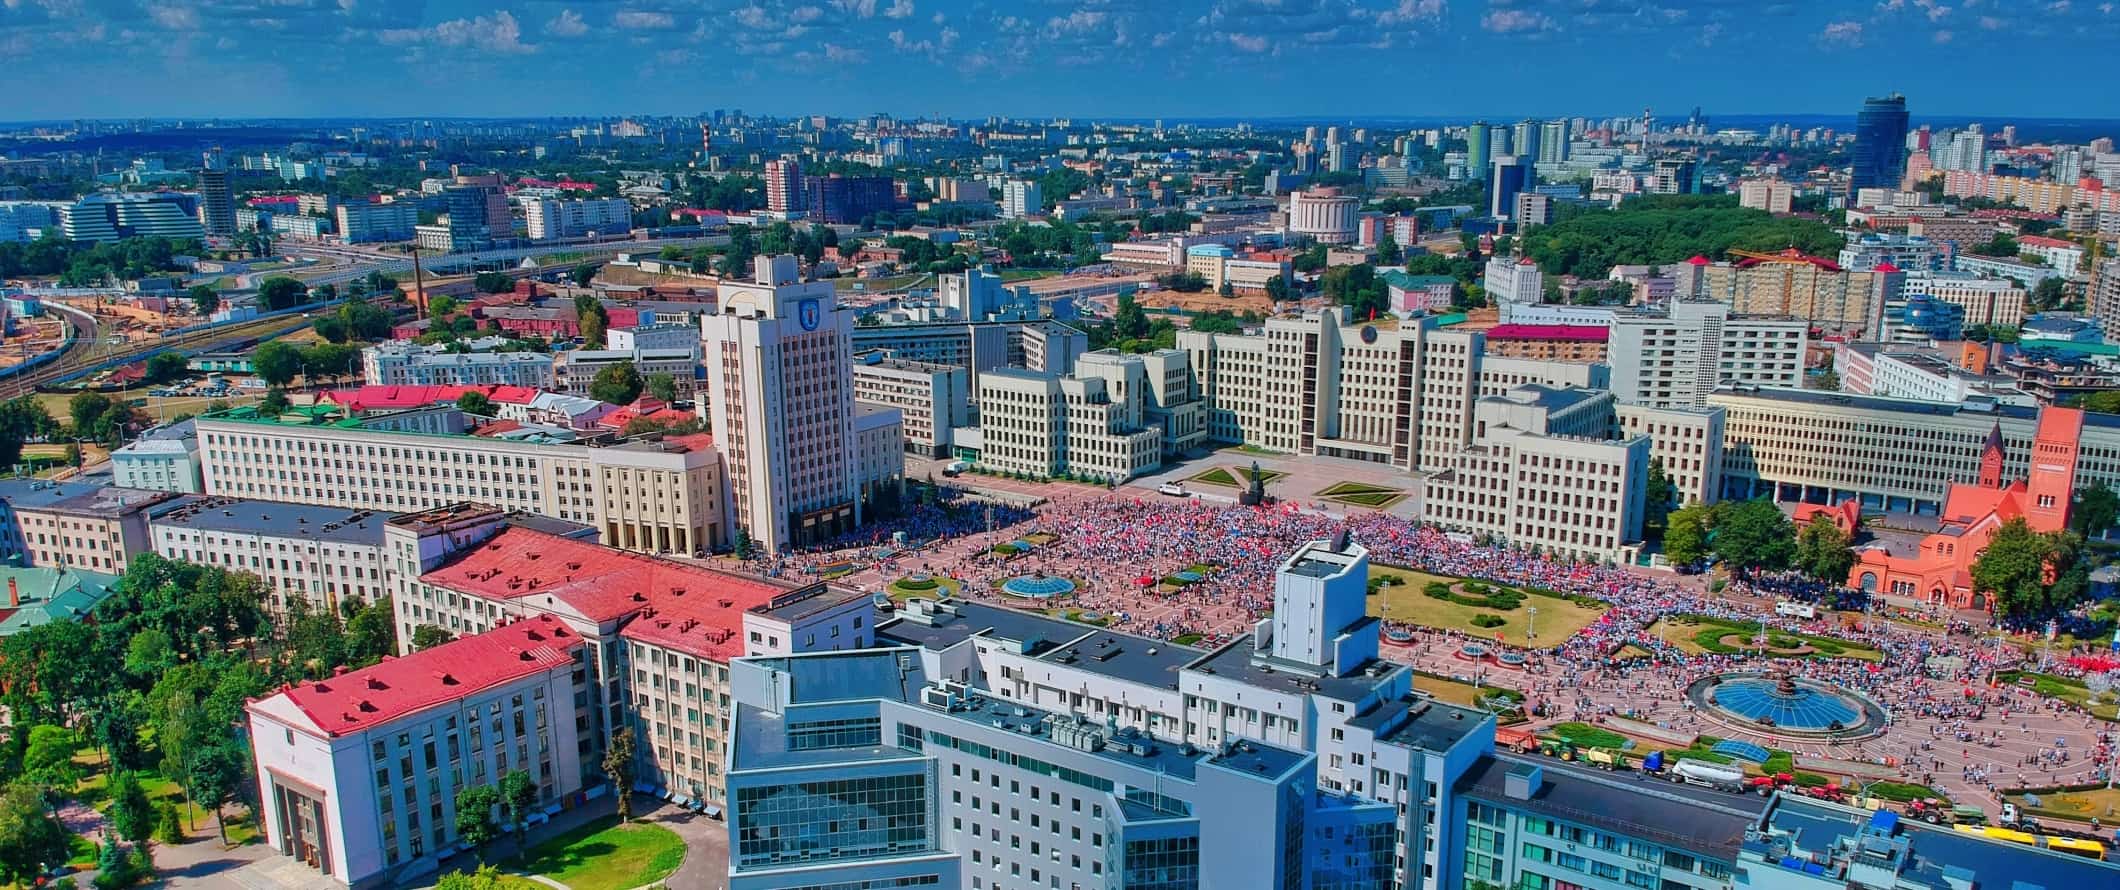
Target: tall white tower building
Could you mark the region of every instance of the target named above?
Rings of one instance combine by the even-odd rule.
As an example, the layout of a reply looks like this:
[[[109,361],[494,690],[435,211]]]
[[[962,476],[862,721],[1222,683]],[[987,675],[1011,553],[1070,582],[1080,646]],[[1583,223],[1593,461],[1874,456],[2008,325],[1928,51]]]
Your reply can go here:
[[[835,535],[860,524],[859,476],[855,462],[855,415],[851,374],[851,313],[839,312],[830,281],[802,282],[795,256],[757,257],[753,282],[724,281],[720,287],[720,313],[702,318],[702,354],[706,377],[701,409],[726,466],[732,525],[745,531],[755,545],[770,551]]]

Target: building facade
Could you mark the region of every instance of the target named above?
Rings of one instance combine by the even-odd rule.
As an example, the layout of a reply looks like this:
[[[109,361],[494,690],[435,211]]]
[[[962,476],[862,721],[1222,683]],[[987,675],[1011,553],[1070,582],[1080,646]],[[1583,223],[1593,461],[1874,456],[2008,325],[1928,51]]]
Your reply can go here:
[[[383,527],[396,513],[209,496],[182,497],[155,508],[148,522],[152,551],[165,557],[256,575],[266,583],[264,606],[275,615],[284,616],[298,598],[315,613],[339,614],[340,603],[376,603],[387,594],[383,540]]]
[[[495,385],[551,388],[554,377],[554,358],[551,354],[531,352],[502,352],[468,353],[436,352],[412,344],[387,343],[363,348],[363,381],[372,385],[425,386],[436,385]]]
[[[1802,385],[1809,326],[1799,318],[1746,316],[1721,303],[1681,300],[1672,302],[1664,314],[1617,312],[1611,329],[1608,356],[1612,366],[1611,383],[1614,394],[1623,402],[1654,407],[1697,407],[1705,404],[1707,395],[1724,382],[1769,387],[1798,387]]]

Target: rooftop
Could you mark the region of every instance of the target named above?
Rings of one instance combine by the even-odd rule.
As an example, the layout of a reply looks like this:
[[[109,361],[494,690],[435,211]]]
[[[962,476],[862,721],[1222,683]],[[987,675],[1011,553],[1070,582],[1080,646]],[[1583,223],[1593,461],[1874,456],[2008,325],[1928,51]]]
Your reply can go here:
[[[1350,675],[1337,677],[1318,676],[1289,669],[1278,669],[1271,663],[1257,662],[1252,658],[1253,638],[1247,635],[1239,638],[1192,664],[1188,669],[1287,695],[1314,694],[1339,701],[1358,702],[1368,697],[1393,674],[1410,668],[1378,660],[1359,666]]]
[[[79,619],[108,597],[119,576],[60,567],[0,567],[0,575],[5,575],[8,595],[4,611],[0,611],[0,638],[54,621]]]
[[[1906,845],[1904,870],[1899,873],[1900,887],[2037,887],[2055,889],[2120,885],[2120,865],[1926,824],[1907,818],[1877,820],[1876,813],[1804,798],[1779,796],[1761,822],[1771,835],[1781,835],[1793,849],[1779,849],[1767,838],[1744,845],[1770,864],[1802,869],[1840,844],[1856,841],[1868,828],[1870,836],[1903,839]]]
[[[1579,342],[1607,342],[1610,332],[1608,327],[1600,325],[1533,324],[1501,324],[1489,329],[1486,333],[1488,341],[1505,340],[1533,340]]]
[[[376,546],[382,546],[385,523],[399,515],[394,513],[218,496],[186,495],[158,508],[150,517],[155,525],[210,531],[255,534]]]
[[[176,492],[91,485],[65,488],[61,496],[48,498],[32,497],[25,500],[17,500],[4,490],[0,490],[0,496],[8,496],[11,506],[18,511],[27,509],[101,518],[113,518],[128,515],[178,497]]]
[[[85,494],[89,494],[106,486],[97,484],[43,480],[30,478],[0,479],[0,499],[15,509],[38,509]]]
[[[319,397],[319,401],[345,406],[354,411],[412,408],[441,403],[454,403],[464,394],[474,392],[480,393],[496,404],[529,404],[543,392],[533,387],[494,385],[365,385],[360,387],[329,391]]]
[[[276,695],[250,704],[254,711],[276,712],[272,701],[283,698],[327,736],[338,736],[363,731],[429,708],[478,694],[486,690],[573,663],[582,639],[557,618],[539,615],[469,636],[320,681],[284,688]]]
[[[974,602],[952,601],[933,614],[918,611],[927,607],[900,610],[898,617],[879,626],[878,636],[935,650],[946,649],[977,635],[1019,643],[1026,654],[1054,663],[1126,681],[1162,688],[1176,688],[1179,670],[1206,654],[1201,650],[1077,623]]]
[[[1735,860],[1746,833],[1768,806],[1769,800],[1756,796],[1660,782],[1653,784],[1642,774],[1617,773],[1578,767],[1551,759],[1522,759],[1507,755],[1488,755],[1472,767],[1457,781],[1456,790],[1467,797],[1582,825],[1636,836],[1659,844],[1702,854],[1727,862]],[[1513,798],[1506,790],[1510,771],[1537,767],[1543,780],[1527,799]]]
[[[592,621],[605,622],[636,616],[620,633],[626,637],[721,662],[742,655],[741,614],[752,607],[767,604],[792,588],[775,582],[657,558],[513,525],[421,577],[422,582],[495,600],[531,600],[538,597],[545,606],[562,603]]]

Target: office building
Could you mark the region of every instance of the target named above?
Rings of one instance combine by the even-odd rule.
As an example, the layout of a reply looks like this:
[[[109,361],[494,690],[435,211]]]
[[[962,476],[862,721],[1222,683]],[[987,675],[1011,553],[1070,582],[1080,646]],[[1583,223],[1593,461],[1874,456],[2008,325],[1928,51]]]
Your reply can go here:
[[[1218,293],[1226,291],[1232,295],[1267,293],[1270,280],[1279,277],[1285,282],[1292,278],[1292,263],[1282,259],[1253,259],[1239,257],[1232,248],[1221,244],[1203,244],[1188,248],[1186,252],[1186,270],[1205,278],[1208,289]]]
[[[830,224],[860,223],[874,214],[895,210],[898,204],[895,180],[885,176],[846,176],[834,174],[829,176],[805,176],[803,189],[809,220]]]
[[[1286,454],[1351,458],[1424,472],[1442,468],[1450,454],[1473,441],[1473,401],[1527,383],[1602,389],[1610,385],[1608,369],[1603,364],[1572,364],[1486,356],[1481,332],[1438,327],[1435,317],[1404,319],[1390,326],[1355,321],[1344,307],[1328,309],[1267,319],[1255,335],[1179,333],[1176,347],[1186,352],[1206,414],[1206,439],[1218,443],[1247,445]]]
[[[65,486],[53,484],[48,487],[23,486],[0,489],[0,496],[7,499],[12,522],[19,531],[21,551],[27,565],[73,569],[117,575],[125,574],[132,558],[153,550],[147,524],[151,509],[179,497],[177,493],[106,486]]]
[[[1723,495],[1740,500],[1769,495],[1778,500],[1832,505],[1857,498],[1863,510],[1938,516],[1949,485],[1979,480],[1984,449],[1992,431],[1998,430],[2007,456],[2002,472],[2006,480],[2028,476],[2038,410],[1975,400],[1959,404],[1800,390],[1727,388],[1710,395],[1710,403],[1727,409]],[[2077,465],[2077,485],[2120,484],[2120,415],[2084,414]]]
[[[896,358],[883,350],[855,354],[851,373],[855,402],[895,408],[901,411],[905,451],[931,457],[949,456],[956,431],[971,426],[972,400],[967,367]]]
[[[264,606],[275,615],[284,615],[298,599],[314,613],[340,614],[340,605],[377,603],[390,592],[385,580],[384,525],[395,513],[247,499],[196,495],[174,499],[153,509],[147,524],[152,550],[161,556],[255,575],[265,582]]]
[[[1659,408],[1701,407],[1715,387],[1727,383],[1772,387],[1801,387],[1809,328],[1801,319],[1740,315],[1721,303],[1683,300],[1671,302],[1667,312],[1616,312],[1610,333],[1611,389],[1622,402]]]
[[[1466,146],[1465,167],[1468,179],[1481,180],[1487,176],[1492,158],[1490,147],[1489,125],[1483,121],[1476,121],[1468,126],[1465,131]]]
[[[1484,758],[1457,783],[1455,819],[1467,826],[1462,875],[1494,887],[1602,890],[1653,887],[1659,890],[1726,890],[1741,885],[1739,862],[1760,814],[1773,804],[1767,799],[1672,783],[1648,783],[1616,773],[1544,758],[1500,755]]]
[[[1329,245],[1354,243],[1358,234],[1358,222],[1361,199],[1353,195],[1343,195],[1337,188],[1316,188],[1291,192],[1288,196],[1286,208],[1287,230],[1291,235]]]
[[[1073,374],[1065,377],[1029,371],[997,370],[980,375],[978,463],[992,469],[1047,478],[1063,476],[1122,482],[1161,467],[1166,459],[1204,442],[1204,406],[1195,396],[1186,355],[1178,350],[1161,350],[1143,355],[1123,355],[1107,349],[1082,355]]]
[[[200,220],[195,195],[176,192],[114,193],[102,192],[84,196],[73,203],[56,205],[59,236],[73,242],[114,242],[125,238],[154,236],[175,239],[198,239],[206,234]]]
[[[1921,295],[1914,295],[1886,303],[1884,325],[1877,342],[1919,344],[1940,341],[1962,340],[1966,313],[1963,307],[1943,300]]]
[[[2120,879],[2120,866],[2052,846],[2029,834],[1990,836],[2001,829],[1929,824],[1885,810],[1851,807],[1797,795],[1776,795],[1743,840],[1736,862],[1746,886],[1760,890],[1894,890],[1898,888],[1988,887],[2049,888],[2109,886]]]
[[[1486,356],[1578,363],[1604,362],[1608,354],[1609,325],[1503,323],[1485,331]]]
[[[1586,561],[1617,560],[1625,557],[1624,547],[1640,540],[1645,488],[1651,448],[1647,435],[1612,440],[1614,403],[1611,393],[1581,389],[1561,389],[1533,384],[1513,388],[1503,395],[1479,398],[1474,407],[1474,435],[1470,444],[1451,455],[1445,466],[1422,480],[1424,521],[1449,529],[1493,538],[1516,546]]]
[[[764,169],[767,209],[780,214],[807,208],[803,193],[804,179],[799,161],[784,158],[767,161]]]
[[[1909,119],[1905,98],[1896,93],[1886,97],[1867,99],[1857,114],[1849,184],[1851,189],[1876,187],[1898,188],[1906,168],[1906,140]]]
[[[553,386],[555,360],[551,354],[528,352],[457,353],[433,350],[407,342],[393,341],[362,349],[364,382],[373,385],[424,386],[435,385],[490,385],[519,386],[543,389]]]
[[[735,743],[730,752],[731,890],[807,886],[823,876],[870,886],[1005,887],[1214,887],[1455,888],[1463,823],[1452,819],[1457,783],[1494,744],[1489,717],[1411,693],[1411,671],[1377,660],[1378,622],[1362,614],[1368,555],[1357,543],[1316,541],[1292,554],[1277,575],[1274,617],[1242,638],[1209,652],[975,603],[913,601],[877,631],[883,650],[736,661]],[[843,809],[888,805],[897,822],[884,836],[821,818]]]
[[[597,765],[581,746],[578,702],[585,689],[583,638],[557,618],[539,617],[323,680],[282,689],[245,706],[261,791],[260,814],[268,845],[346,887],[388,887],[402,876],[432,870],[441,857],[462,845],[455,823],[455,797],[467,786],[496,786],[509,771],[525,771],[537,785],[536,813],[549,815],[580,790]]]
[[[1793,199],[1793,185],[1778,179],[1767,178],[1763,179],[1746,179],[1739,183],[1740,207],[1763,210],[1774,214],[1788,214],[1791,210]]]
[[[1962,324],[1992,325],[2014,329],[2023,321],[2028,294],[2027,289],[2022,283],[2008,278],[1988,276],[1970,271],[1925,271],[1907,274],[1903,292],[1906,297],[1924,296],[1957,306],[1963,311]],[[1960,265],[1965,266],[1967,258],[1961,258]]]
[[[58,207],[63,206],[62,202],[16,201],[0,201],[0,242],[26,243],[44,237],[46,232],[58,232]]]
[[[1395,270],[1387,270],[1379,274],[1386,287],[1388,309],[1400,315],[1412,315],[1447,312],[1454,306],[1459,284],[1453,275],[1413,275]]]
[[[1542,271],[1531,257],[1512,257],[1497,255],[1490,258],[1485,266],[1481,284],[1484,290],[1506,321],[1514,307],[1525,304],[1537,304],[1544,301],[1544,281]]]
[[[1635,404],[1620,403],[1615,406],[1615,419],[1619,437],[1646,436],[1650,441],[1650,461],[1660,465],[1676,490],[1678,506],[1691,503],[1713,504],[1721,498],[1724,437],[1726,411],[1718,406],[1658,408]]]
[[[413,512],[468,500],[594,527],[609,546],[633,550],[695,554],[726,548],[732,539],[726,516],[723,463],[706,435],[674,436],[623,441],[583,440],[565,428],[525,426],[514,420],[476,425],[452,404],[425,408],[364,412],[326,405],[274,417],[243,407],[198,417],[206,494],[382,511]]]
[[[110,452],[113,481],[119,487],[187,493],[203,491],[195,424],[189,420],[148,429],[135,440]]]
[[[767,551],[837,536],[862,522],[854,464],[854,421],[851,342],[852,312],[841,312],[830,281],[802,282],[795,256],[758,256],[752,281],[723,281],[719,294],[720,313],[701,318],[706,395],[699,406],[728,465],[731,521]]]
[[[677,347],[591,350],[587,349],[566,351],[553,356],[551,387],[560,392],[581,396],[589,395],[598,373],[614,366],[630,363],[643,380],[662,374],[670,375],[674,393],[679,400],[693,400],[699,381],[699,348],[695,336],[694,343]]]
[[[624,198],[586,199],[532,198],[522,199],[527,238],[534,240],[570,238],[592,235],[605,236],[625,233],[631,231],[632,205]]]
[[[343,241],[350,244],[410,240],[415,237],[415,229],[419,224],[419,205],[411,201],[397,202],[341,202],[335,210],[338,232]]]
[[[1840,380],[1840,391],[1856,395],[1868,395],[1965,405],[1970,400],[1991,400],[1995,403],[2031,407],[2037,404],[2035,397],[2019,389],[2016,380],[2005,374],[1977,372],[1954,363],[1936,350],[1912,344],[1843,342],[1835,345],[1834,369]]]
[[[1044,209],[1042,188],[1039,182],[1023,180],[1009,180],[1003,183],[1002,190],[1001,215],[1005,218],[1017,219],[1041,214]]]
[[[1023,320],[979,322],[924,322],[855,326],[850,334],[854,352],[886,351],[896,358],[964,368],[968,372],[967,392],[977,393],[980,373],[997,368],[1021,368],[1061,375],[1072,374],[1075,362],[1087,349],[1087,336],[1083,332],[1056,321]]]
[[[1490,179],[1488,215],[1501,219],[1511,219],[1516,207],[1516,197],[1531,185],[1530,167],[1516,157],[1500,157],[1493,162]]]
[[[1848,240],[1838,256],[1838,264],[1842,269],[1873,270],[1885,264],[1910,273],[1945,269],[1954,251],[1950,245],[1940,245],[1923,236],[1878,232],[1860,232]]]
[[[203,166],[194,174],[199,194],[198,211],[203,233],[209,236],[232,236],[236,233],[235,204],[229,182],[229,172],[223,163],[218,150],[207,154]]]

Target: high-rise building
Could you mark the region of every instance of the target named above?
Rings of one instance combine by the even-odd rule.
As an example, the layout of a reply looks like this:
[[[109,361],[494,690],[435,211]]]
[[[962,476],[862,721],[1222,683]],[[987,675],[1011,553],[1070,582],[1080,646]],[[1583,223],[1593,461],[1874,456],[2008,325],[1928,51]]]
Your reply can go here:
[[[527,237],[534,240],[582,236],[593,232],[602,235],[628,232],[631,228],[632,214],[630,203],[624,198],[583,199],[567,200],[551,198],[530,198],[523,201]]]
[[[1483,121],[1475,121],[1466,130],[1467,149],[1466,160],[1466,173],[1468,179],[1484,179],[1487,175],[1491,158],[1490,152],[1489,125]]]
[[[201,168],[196,175],[199,198],[199,218],[205,233],[210,236],[227,236],[236,233],[235,210],[228,172],[220,151],[216,149],[206,154]]]
[[[1740,206],[1747,208],[1765,210],[1771,213],[1781,214],[1790,213],[1793,201],[1793,187],[1788,183],[1774,178],[1744,179],[1740,184]]]
[[[859,525],[862,513],[853,463],[856,420],[851,375],[851,312],[840,312],[830,281],[802,282],[794,255],[756,257],[753,281],[723,281],[720,290],[720,313],[702,318],[702,344],[707,393],[700,406],[727,467],[733,527],[745,531],[753,543],[769,551],[828,538]]]
[[[1039,182],[1024,180],[1009,180],[1003,184],[1003,198],[1000,213],[1003,218],[1019,218],[1036,215],[1043,211],[1043,201],[1042,188]]]
[[[1489,215],[1497,218],[1510,219],[1515,211],[1515,197],[1528,188],[1530,179],[1530,167],[1515,156],[1498,158],[1493,162],[1490,183]]]
[[[1541,123],[1536,162],[1542,164],[1557,164],[1568,161],[1570,145],[1568,133],[1569,125],[1565,119]]]
[[[1802,319],[1737,315],[1726,304],[1693,300],[1677,300],[1663,313],[1615,313],[1609,341],[1612,392],[1623,402],[1657,408],[1701,407],[1715,387],[1724,383],[1777,387],[1801,387],[1808,327]]]
[[[784,212],[801,209],[806,205],[802,193],[803,179],[800,162],[790,159],[778,159],[765,162],[765,177],[767,209],[777,212]]]
[[[1542,123],[1527,119],[1518,122],[1511,128],[1511,154],[1523,158],[1528,162],[1535,162],[1541,152]]]
[[[1905,145],[1909,119],[1904,96],[1896,93],[1886,97],[1867,99],[1857,115],[1855,141],[1852,156],[1850,190],[1873,187],[1897,188],[1904,173],[1906,158]]]
[[[59,233],[68,241],[112,242],[129,237],[159,236],[176,239],[202,237],[204,231],[193,195],[179,192],[120,193],[102,192],[84,196],[72,204],[57,206]]]
[[[386,203],[349,202],[339,204],[335,210],[341,238],[348,244],[384,241],[399,241],[412,239],[419,222],[419,207],[413,200]]]
[[[856,223],[873,214],[890,210],[897,206],[896,186],[892,178],[881,176],[844,176],[835,174],[827,177],[807,176],[803,178],[803,194],[811,220],[827,223]]]

